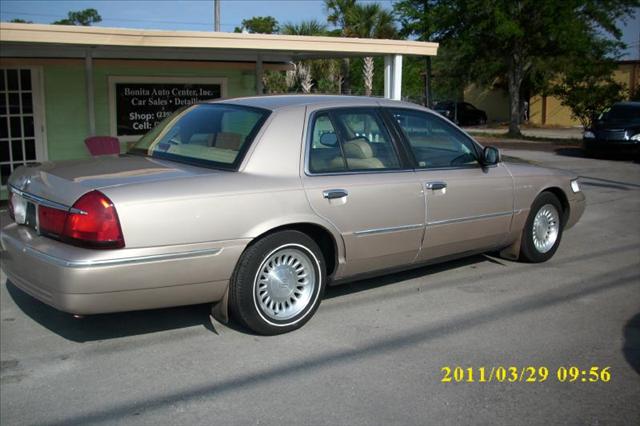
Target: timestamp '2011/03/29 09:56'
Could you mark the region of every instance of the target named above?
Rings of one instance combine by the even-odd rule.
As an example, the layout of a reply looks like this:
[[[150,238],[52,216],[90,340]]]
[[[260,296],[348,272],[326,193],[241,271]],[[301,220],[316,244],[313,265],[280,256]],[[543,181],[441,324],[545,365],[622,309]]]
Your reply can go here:
[[[582,383],[609,382],[611,378],[610,366],[603,367],[593,366],[586,368],[580,368],[576,366],[561,366],[553,370],[544,366],[526,366],[522,367],[512,366],[475,367],[449,366],[442,366],[440,383],[484,383],[497,382],[502,383],[506,382],[513,383],[541,383],[553,378],[562,383],[570,383],[577,382]]]

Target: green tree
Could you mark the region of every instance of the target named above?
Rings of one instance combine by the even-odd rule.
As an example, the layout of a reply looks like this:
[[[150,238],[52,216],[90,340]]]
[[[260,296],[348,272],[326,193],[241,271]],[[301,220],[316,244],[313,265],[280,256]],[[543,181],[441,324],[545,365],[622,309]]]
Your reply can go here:
[[[308,93],[312,87],[321,92],[334,92],[337,83],[339,79],[335,60],[329,59],[316,59],[296,62],[294,71],[289,72],[288,79],[292,90]],[[285,23],[281,28],[281,33],[287,35],[310,36],[317,36],[326,35],[327,31],[327,26],[319,21],[313,19],[303,21],[297,24],[291,23]]]
[[[550,93],[560,99],[561,104],[570,108],[575,119],[579,120],[584,128],[590,127],[594,119],[609,106],[625,98],[626,91],[624,86],[613,80],[612,72],[615,65],[607,62],[585,62],[577,66],[575,65],[562,75],[561,81],[552,86]]]
[[[288,22],[282,25],[280,32],[287,35],[314,36],[325,35],[327,31],[327,26],[319,21],[315,19],[306,20],[296,24]]]
[[[337,31],[333,32],[332,35],[347,37],[349,33],[352,22],[349,18],[353,16],[352,11],[356,4],[356,0],[325,0],[325,7],[328,14],[327,19],[329,23],[337,27]],[[342,59],[341,70],[341,83],[340,92],[344,94],[351,94],[350,58],[347,57]]]
[[[33,23],[32,21],[28,21],[23,19],[17,18],[15,18],[11,20],[8,22],[15,23]]]
[[[357,4],[347,11],[347,20],[350,24],[346,31],[346,35],[350,37],[369,38],[394,38],[397,33],[394,23],[393,15],[389,12],[381,8],[379,4],[375,3],[363,4]],[[370,97],[372,93],[375,64],[373,57],[368,57],[363,58],[363,65],[362,70],[365,95]]]
[[[68,12],[67,18],[62,19],[54,22],[51,24],[58,25],[67,25],[88,26],[102,21],[101,17],[97,10],[92,8],[88,8],[80,11],[72,11]]]
[[[399,35],[406,38],[413,37],[419,41],[429,42],[434,41],[436,30],[434,14],[434,1],[430,0],[401,0],[394,3],[394,12],[398,19],[400,26],[400,30]],[[432,83],[432,57],[428,56],[424,59],[425,63],[423,77],[424,75],[424,104],[430,107],[433,103],[433,96],[431,87]],[[412,71],[418,71],[414,60],[409,60]]]
[[[236,27],[233,32],[240,33],[246,31],[250,33],[270,34],[274,34],[279,32],[279,26],[278,21],[274,17],[270,16],[256,16],[249,19],[244,19],[240,27]]]
[[[496,79],[505,81],[509,92],[510,106],[509,134],[519,136],[520,107],[523,84],[536,83],[535,75],[544,75],[547,82],[550,75],[558,75],[572,65],[570,59],[577,60],[597,44],[601,62],[616,57],[623,45],[620,41],[621,33],[618,23],[623,18],[632,14],[634,7],[640,6],[640,0],[565,0],[561,2],[553,0],[433,0],[433,28],[431,32],[436,40],[441,42],[441,49],[449,52],[450,61],[448,69],[458,71],[476,81],[495,83]]]

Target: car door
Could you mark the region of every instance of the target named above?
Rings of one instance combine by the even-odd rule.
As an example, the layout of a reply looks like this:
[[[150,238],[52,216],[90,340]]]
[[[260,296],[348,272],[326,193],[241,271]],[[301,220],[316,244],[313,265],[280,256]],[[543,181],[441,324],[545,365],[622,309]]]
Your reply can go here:
[[[346,249],[346,263],[339,268],[336,278],[412,263],[420,249],[424,232],[425,204],[422,186],[416,179],[414,171],[407,163],[408,159],[386,128],[378,108],[339,108],[311,112],[308,124],[304,172],[301,177],[310,205],[316,213],[333,224],[341,233]]]
[[[484,168],[479,161],[481,153],[480,147],[460,130],[435,114],[412,109],[388,109],[389,118],[397,124],[396,129],[407,144],[415,160],[417,177],[424,187],[426,210],[426,232],[417,261],[426,260],[461,253],[498,247],[506,238],[509,232],[513,215],[514,187],[512,176],[502,163]]]

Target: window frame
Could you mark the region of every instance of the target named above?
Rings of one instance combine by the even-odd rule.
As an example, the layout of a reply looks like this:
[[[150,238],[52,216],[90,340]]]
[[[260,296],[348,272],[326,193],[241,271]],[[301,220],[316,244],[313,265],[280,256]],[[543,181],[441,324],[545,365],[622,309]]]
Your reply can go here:
[[[444,170],[486,168],[487,166],[483,165],[481,159],[482,157],[483,147],[470,136],[456,126],[450,123],[440,115],[434,112],[426,110],[403,107],[383,107],[383,113],[389,122],[389,126],[393,127],[405,148],[415,171]],[[409,139],[400,125],[393,116],[394,111],[417,114],[423,114],[443,123],[464,139],[469,141],[474,150],[477,164],[454,166],[430,167],[419,167],[419,163],[416,158]],[[489,167],[494,167],[497,165],[493,165]]]
[[[308,115],[305,145],[304,164],[304,173],[308,176],[326,176],[383,173],[397,173],[410,171],[414,171],[411,158],[407,154],[406,150],[394,129],[390,127],[382,107],[374,106],[343,106],[318,109],[313,111]],[[337,122],[336,113],[350,112],[354,113],[363,112],[371,113],[378,118],[381,125],[381,129],[387,133],[391,147],[397,156],[399,163],[399,168],[370,169],[356,170],[349,170],[346,161],[343,150],[344,137],[344,128]],[[346,168],[344,171],[324,172],[315,172],[310,170],[310,159],[312,150],[313,134],[316,118],[320,115],[326,115],[329,119],[335,131]]]

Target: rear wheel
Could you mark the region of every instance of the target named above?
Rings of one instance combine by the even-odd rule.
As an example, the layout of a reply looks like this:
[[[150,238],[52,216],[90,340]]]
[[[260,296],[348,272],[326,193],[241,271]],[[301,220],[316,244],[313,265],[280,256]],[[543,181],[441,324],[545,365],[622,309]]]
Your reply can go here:
[[[537,263],[546,261],[554,255],[560,243],[562,232],[562,205],[556,196],[548,192],[544,192],[536,198],[533,204],[523,231],[520,256],[521,259],[528,262]]]
[[[265,335],[276,335],[294,330],[305,324],[317,310],[326,284],[325,264],[321,251],[316,243],[307,235],[298,231],[288,230],[268,235],[247,248],[241,257],[231,282],[229,301],[232,315],[245,326],[257,333]]]

